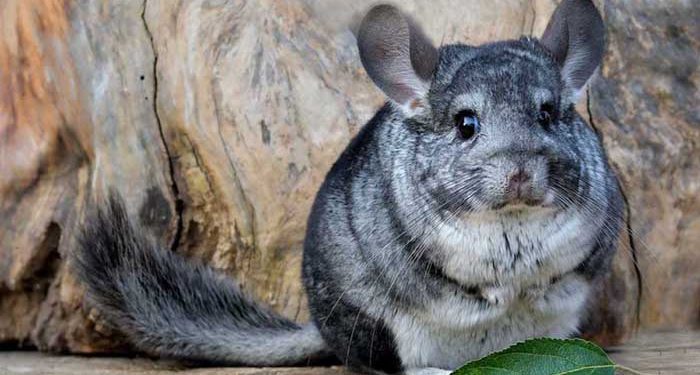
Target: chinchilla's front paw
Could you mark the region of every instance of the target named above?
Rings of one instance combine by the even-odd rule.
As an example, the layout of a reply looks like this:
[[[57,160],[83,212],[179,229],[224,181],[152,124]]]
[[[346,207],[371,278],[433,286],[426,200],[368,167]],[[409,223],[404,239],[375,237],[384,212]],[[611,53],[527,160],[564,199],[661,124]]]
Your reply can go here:
[[[411,369],[408,369],[404,371],[404,375],[448,375],[452,373],[452,371],[436,368],[415,368]]]
[[[589,287],[588,283],[579,275],[573,272],[560,277],[552,278],[549,283],[544,283],[535,285],[524,290],[521,295],[522,299],[537,312],[544,315],[556,315],[574,312],[579,310],[585,302]]]
[[[506,307],[514,301],[516,294],[515,288],[508,286],[493,285],[482,287],[480,291],[481,297],[494,307]]]

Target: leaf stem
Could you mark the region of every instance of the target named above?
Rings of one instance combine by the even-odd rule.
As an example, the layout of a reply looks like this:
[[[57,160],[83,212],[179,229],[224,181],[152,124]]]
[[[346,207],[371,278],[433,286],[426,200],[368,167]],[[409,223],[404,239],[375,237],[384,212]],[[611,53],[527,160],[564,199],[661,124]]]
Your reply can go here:
[[[625,366],[619,364],[615,364],[615,366],[616,368],[624,373],[626,373],[636,375],[648,375],[644,373],[643,373]]]

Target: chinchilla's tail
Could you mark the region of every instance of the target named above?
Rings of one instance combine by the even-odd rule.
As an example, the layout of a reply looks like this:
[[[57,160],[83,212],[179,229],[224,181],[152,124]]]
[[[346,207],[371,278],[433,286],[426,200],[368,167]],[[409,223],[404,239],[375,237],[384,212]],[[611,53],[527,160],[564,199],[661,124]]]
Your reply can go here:
[[[226,278],[202,264],[196,264],[160,247],[130,222],[121,199],[112,194],[107,205],[86,220],[86,227],[80,235],[73,260],[79,278],[86,286],[89,299],[112,326],[125,333],[132,343],[141,350],[160,356],[213,363],[270,366],[296,364],[328,358],[331,354],[314,324],[299,325],[259,305],[242,293],[232,280]]]

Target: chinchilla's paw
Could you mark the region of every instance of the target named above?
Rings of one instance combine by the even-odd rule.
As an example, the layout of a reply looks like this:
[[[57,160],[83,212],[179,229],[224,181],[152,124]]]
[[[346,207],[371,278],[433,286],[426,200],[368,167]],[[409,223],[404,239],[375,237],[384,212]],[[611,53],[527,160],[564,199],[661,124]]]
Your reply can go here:
[[[452,371],[436,368],[415,368],[411,369],[408,369],[404,371],[404,375],[448,375],[452,373]]]
[[[505,307],[509,305],[514,301],[516,294],[515,288],[508,286],[498,286],[494,285],[492,286],[486,286],[481,289],[481,294],[482,298],[495,307]]]
[[[530,305],[536,312],[546,315],[556,315],[576,311],[582,306],[585,301],[586,291],[589,287],[583,278],[578,274],[572,273],[557,278],[553,278],[551,282],[547,284],[539,284],[523,291],[522,296],[526,303]]]

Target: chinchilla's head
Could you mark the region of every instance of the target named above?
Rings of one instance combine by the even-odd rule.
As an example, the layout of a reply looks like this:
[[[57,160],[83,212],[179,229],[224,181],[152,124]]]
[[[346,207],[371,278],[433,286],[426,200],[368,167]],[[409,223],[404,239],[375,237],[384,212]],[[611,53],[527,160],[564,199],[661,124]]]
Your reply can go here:
[[[411,148],[402,163],[416,188],[445,206],[475,211],[538,208],[576,201],[583,173],[588,167],[581,157],[581,144],[597,145],[597,140],[581,141],[581,137],[593,137],[592,132],[581,131],[582,122],[573,107],[586,82],[600,63],[604,48],[604,27],[599,13],[589,0],[564,0],[554,13],[542,37],[492,43],[481,46],[451,45],[435,48],[412,20],[392,6],[382,5],[372,8],[363,20],[358,33],[358,45],[362,62],[370,77],[392,102],[402,122],[402,145]],[[601,152],[592,145],[590,152]]]

